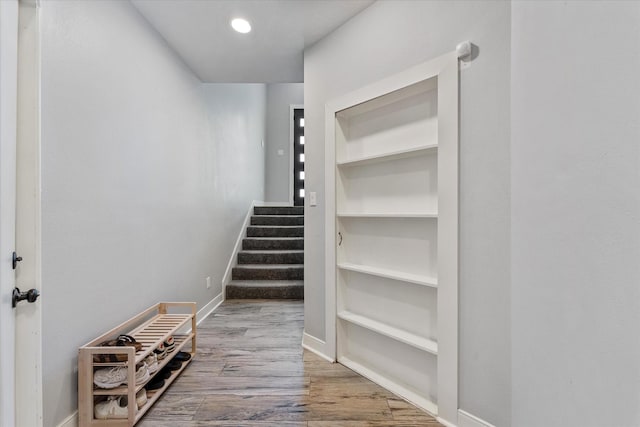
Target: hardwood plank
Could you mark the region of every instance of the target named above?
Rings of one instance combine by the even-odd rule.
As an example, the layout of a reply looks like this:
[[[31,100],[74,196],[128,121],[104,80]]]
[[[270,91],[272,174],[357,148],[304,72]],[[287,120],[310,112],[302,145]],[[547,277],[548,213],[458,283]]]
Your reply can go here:
[[[271,421],[221,421],[217,420],[211,421],[182,421],[178,424],[174,421],[167,421],[152,420],[148,421],[144,421],[137,425],[141,427],[274,427],[274,423]],[[278,421],[277,426],[280,427],[307,427],[307,421],[298,422]]]
[[[203,381],[202,376],[184,377],[172,385],[171,393],[177,393],[185,395],[195,395],[208,396],[224,394],[233,394],[237,396],[292,395],[309,395],[309,378],[301,377],[216,377],[209,381]]]
[[[195,415],[193,420],[249,420],[272,421],[305,421],[307,417],[307,400],[305,396],[252,396],[221,395],[207,397]]]
[[[407,421],[388,421],[390,420],[382,421],[309,421],[307,425],[309,427],[443,427],[440,423],[434,419],[430,421],[421,421],[417,420]]]
[[[188,396],[172,394],[171,395],[165,394],[155,404],[144,417],[145,420],[163,420],[170,419],[176,421],[192,420],[194,415],[204,400],[203,396]]]
[[[429,414],[421,410],[413,405],[398,397],[395,396],[388,399],[387,400],[389,406],[391,410],[394,420],[420,420],[422,419],[426,421],[434,419]]]

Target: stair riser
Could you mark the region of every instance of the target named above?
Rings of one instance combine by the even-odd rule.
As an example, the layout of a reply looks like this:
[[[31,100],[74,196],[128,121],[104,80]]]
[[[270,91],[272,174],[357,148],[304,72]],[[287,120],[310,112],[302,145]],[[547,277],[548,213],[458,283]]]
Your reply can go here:
[[[304,264],[304,253],[272,253],[264,254],[246,253],[240,252],[238,255],[238,264]]]
[[[273,269],[265,268],[263,269],[235,267],[232,271],[232,280],[302,280],[304,277],[304,268]]]
[[[243,239],[242,249],[245,250],[304,250],[304,239],[286,240],[272,240],[252,239],[248,239]]]
[[[230,285],[226,287],[226,299],[304,299],[304,288],[301,286],[295,286],[283,288],[255,288],[237,287]]]
[[[297,225],[302,226],[304,225],[304,216],[251,216],[251,225],[274,225],[293,226]]]
[[[304,207],[254,207],[254,215],[304,215]]]
[[[247,229],[247,237],[304,237],[304,227],[294,227],[290,228],[280,227],[275,227],[271,228],[269,227],[249,226]]]

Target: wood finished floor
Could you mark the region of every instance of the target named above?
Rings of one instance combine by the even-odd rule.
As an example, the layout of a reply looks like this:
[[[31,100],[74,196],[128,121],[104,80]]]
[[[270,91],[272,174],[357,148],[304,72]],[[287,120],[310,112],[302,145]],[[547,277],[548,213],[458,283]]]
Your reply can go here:
[[[301,348],[303,324],[303,305],[302,301],[264,300],[232,300],[224,303],[208,318],[198,328],[198,354],[194,360],[142,420],[139,425],[143,427],[202,427],[206,426],[239,427],[277,426],[288,427],[388,427],[442,426],[435,419],[384,389],[339,364],[332,364]]]

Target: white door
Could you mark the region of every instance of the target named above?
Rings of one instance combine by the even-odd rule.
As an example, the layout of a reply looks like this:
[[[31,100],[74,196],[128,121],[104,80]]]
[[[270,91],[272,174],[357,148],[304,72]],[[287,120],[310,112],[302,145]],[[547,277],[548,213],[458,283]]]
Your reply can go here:
[[[16,285],[24,292],[34,289],[41,292],[40,261],[40,124],[39,116],[40,104],[39,17],[37,3],[30,0],[19,0],[18,62],[17,120],[16,217],[16,251],[23,259],[16,268]],[[39,299],[33,303],[26,301],[18,303],[15,309],[16,353],[15,363],[16,381],[15,391],[16,399],[16,426],[42,427],[41,305]]]
[[[14,392],[15,376],[14,372],[15,324],[15,317],[11,302],[11,296],[15,283],[15,275],[12,266],[12,254],[15,248],[15,205],[16,183],[16,135],[17,99],[17,46],[18,24],[18,0],[0,1],[0,297],[0,377],[0,427],[15,427],[15,396]]]
[[[37,157],[39,140],[38,106],[39,80],[37,51],[37,10],[34,5],[13,0],[1,0],[0,5],[0,296],[0,423],[0,427],[11,426],[37,427],[42,425],[42,403],[40,357],[40,303],[17,302],[15,309],[12,303],[13,290],[17,285],[25,292],[39,283],[39,263],[38,252],[39,218],[36,214],[39,197],[39,186]],[[23,260],[14,266],[13,253],[18,251]]]
[[[457,425],[458,343],[457,321],[458,207],[458,62],[456,51],[393,75],[329,102],[326,108],[326,151],[327,171],[325,189],[327,193],[327,316],[334,315],[327,327],[327,343],[336,343],[335,357],[341,363],[435,415],[445,424]]]

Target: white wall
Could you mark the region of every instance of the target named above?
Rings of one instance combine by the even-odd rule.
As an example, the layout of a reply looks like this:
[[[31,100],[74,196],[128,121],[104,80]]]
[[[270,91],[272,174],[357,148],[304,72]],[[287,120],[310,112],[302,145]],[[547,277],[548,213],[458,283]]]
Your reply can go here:
[[[307,191],[318,191],[318,207],[307,207],[305,213],[305,332],[321,340],[325,338],[324,297],[324,105],[328,100],[392,74],[455,49],[456,43],[468,39],[479,46],[480,52],[470,68],[461,73],[460,90],[460,346],[460,407],[498,426],[510,426],[510,248],[509,217],[510,213],[509,154],[510,3],[501,1],[398,1],[376,2],[305,53],[305,85],[306,179]]]
[[[640,422],[640,153],[640,2],[528,2],[518,1],[512,3],[512,261],[512,308],[513,426],[637,427]]]
[[[260,144],[265,135],[266,86],[262,85],[204,85],[177,59],[129,2],[109,1],[42,1],[42,116],[43,337],[44,427],[55,426],[76,409],[76,347],[160,300],[196,301],[200,308],[221,292],[221,278],[251,199],[263,199],[264,151]],[[204,277],[211,276],[214,286],[206,290]]]
[[[290,139],[290,105],[303,105],[304,85],[300,83],[286,83],[282,84],[267,84],[267,134],[265,159],[266,163],[265,178],[265,200],[271,202],[289,202],[291,181],[290,170],[290,157],[292,149]],[[282,150],[283,154],[279,155],[277,150]]]

